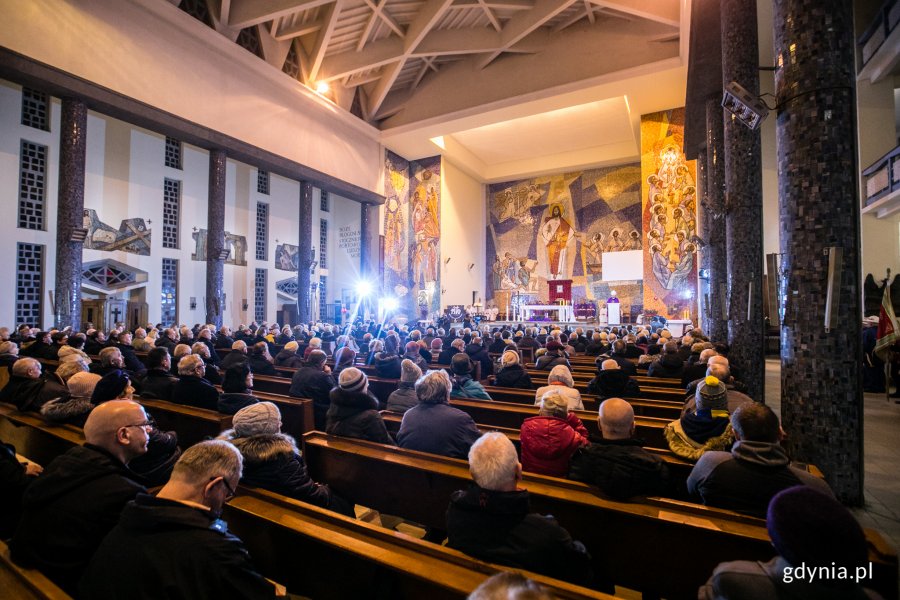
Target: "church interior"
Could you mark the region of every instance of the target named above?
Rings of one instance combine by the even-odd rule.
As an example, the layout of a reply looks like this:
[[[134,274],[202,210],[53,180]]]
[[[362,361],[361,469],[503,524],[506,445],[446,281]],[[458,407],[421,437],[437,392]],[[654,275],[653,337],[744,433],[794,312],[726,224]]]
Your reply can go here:
[[[529,386],[524,396],[497,383],[507,365],[503,341],[488,350],[492,366],[471,358],[493,408],[470,396],[455,400],[456,363],[436,363],[457,331],[486,345],[506,337],[538,388],[538,355],[520,342],[535,335],[546,354],[561,329],[570,388],[580,388],[584,404],[570,414],[594,437],[606,437],[598,398],[589,381],[618,368],[614,339],[637,346],[632,377],[642,387],[632,404],[633,435],[684,481],[698,457],[671,456],[666,424],[683,420],[682,404],[721,382],[706,371],[653,380],[642,359],[682,345],[685,372],[703,350],[723,356],[742,396],[770,408],[792,468],[814,475],[865,531],[868,567],[874,574],[861,582],[886,598],[899,598],[897,549],[900,548],[900,2],[896,0],[0,0],[0,217],[11,286],[0,294],[0,385],[17,376],[15,357],[35,356],[45,379],[64,363],[23,350],[44,336],[87,334],[84,367],[106,379],[97,333],[134,336],[140,372],[173,329],[171,374],[182,376],[174,345],[208,345],[214,358],[248,353],[251,386],[244,390],[280,411],[281,431],[294,437],[311,476],[351,501],[350,517],[244,481],[219,513],[247,548],[260,574],[277,585],[275,591],[308,598],[463,598],[511,565],[453,549],[446,541],[447,499],[473,481],[477,447],[451,459],[371,442],[356,444],[324,428],[325,408],[292,390],[298,370],[273,358],[292,344],[306,369],[309,356],[321,347],[334,390],[344,390],[343,346],[349,346],[393,444],[406,417],[392,413],[388,398],[406,384],[374,364],[392,338],[407,341],[450,374],[450,404],[472,416],[483,438],[498,430],[514,444],[524,464],[526,434],[523,420],[545,414]],[[567,477],[519,470],[533,510],[554,516],[573,538],[585,542],[595,579],[588,583],[511,563],[555,598],[693,598],[724,561],[768,561],[773,556],[773,505],[754,515],[706,505],[688,494],[643,494],[626,501]],[[90,427],[42,420],[42,412],[26,411],[0,389],[0,440],[26,470],[29,461],[47,466],[75,446],[83,446]],[[134,389],[134,398],[161,429],[177,432],[181,456],[191,445],[237,429],[237,415],[192,407],[190,410]],[[0,557],[0,580],[25,598],[116,597],[114,593],[89,594],[19,560],[5,543]],[[252,365],[260,340],[274,369],[259,372]],[[584,353],[594,333],[607,348],[601,358]],[[207,350],[204,369],[227,374]],[[2,363],[5,344],[18,345],[9,363]]]

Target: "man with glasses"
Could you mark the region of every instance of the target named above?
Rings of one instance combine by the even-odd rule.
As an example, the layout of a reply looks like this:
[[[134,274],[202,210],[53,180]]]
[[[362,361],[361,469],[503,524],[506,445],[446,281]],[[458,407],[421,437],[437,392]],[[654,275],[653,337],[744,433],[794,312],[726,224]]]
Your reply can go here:
[[[201,356],[191,354],[183,357],[178,364],[179,381],[173,387],[171,401],[175,403],[183,404],[211,410],[217,410],[219,398],[219,394],[215,387],[203,377],[207,368]],[[209,368],[216,368],[212,364]]]
[[[126,466],[131,460],[146,453],[150,424],[142,406],[130,400],[114,400],[99,405],[89,414],[84,427],[85,445],[72,448],[49,463],[40,478],[29,487],[23,498],[23,514],[18,528],[10,545],[13,559],[23,565],[37,568],[68,592],[74,592],[78,581],[91,556],[107,532],[115,525],[124,506],[139,493],[146,491],[139,477]]]
[[[225,441],[216,440],[199,443],[186,450],[175,466],[169,481],[156,496],[141,494],[124,509],[120,522],[103,541],[91,562],[80,585],[81,597],[95,600],[118,599],[137,600],[163,597],[270,599],[276,596],[276,588],[256,571],[241,540],[229,532],[226,523],[220,519],[223,506],[234,494],[242,474],[242,456],[235,446]]]

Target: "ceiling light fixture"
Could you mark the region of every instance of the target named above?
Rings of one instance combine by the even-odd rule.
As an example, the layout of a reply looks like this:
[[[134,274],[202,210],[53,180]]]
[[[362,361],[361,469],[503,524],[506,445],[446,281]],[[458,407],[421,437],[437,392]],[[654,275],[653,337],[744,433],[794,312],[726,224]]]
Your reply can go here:
[[[321,81],[316,84],[315,89],[316,92],[323,95],[329,92],[330,88],[329,84],[325,81]]]

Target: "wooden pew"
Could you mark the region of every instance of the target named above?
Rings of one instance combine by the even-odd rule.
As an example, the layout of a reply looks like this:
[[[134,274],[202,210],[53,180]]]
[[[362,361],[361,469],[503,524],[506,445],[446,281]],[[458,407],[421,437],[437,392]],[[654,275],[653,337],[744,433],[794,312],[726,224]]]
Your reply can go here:
[[[74,446],[82,445],[85,441],[82,429],[71,425],[53,425],[46,423],[39,414],[19,411],[13,405],[0,403],[0,437],[6,442],[14,445],[18,453],[40,464],[45,465]]]
[[[666,598],[696,598],[697,588],[704,583],[719,562],[734,560],[767,560],[775,554],[762,520],[719,509],[674,501],[627,503],[608,500],[587,484],[526,473],[521,485],[530,491],[532,509],[556,517],[592,554],[596,571],[612,579],[616,584]],[[367,506],[437,529],[444,529],[450,494],[469,485],[470,479],[466,462],[359,440],[329,436],[317,431],[304,436],[304,455],[313,479],[329,483],[338,493]],[[874,587],[886,597],[896,598],[897,555],[877,532],[866,530],[875,571]]]
[[[373,525],[354,520],[320,508],[263,490],[240,488],[239,494],[226,505],[223,515],[232,531],[242,539],[263,575],[286,586],[289,592],[318,599],[371,598],[450,600],[463,599],[487,577],[506,569],[474,559],[454,550]],[[613,598],[604,594],[527,572],[527,576],[547,587],[559,598],[575,600]]]
[[[0,541],[0,590],[2,590],[3,597],[18,600],[71,600],[71,597],[40,572],[34,569],[24,568],[11,561],[9,548],[4,542]]]
[[[232,424],[232,416],[206,409],[183,405],[156,399],[141,398],[136,396],[135,400],[144,406],[146,411],[152,416],[160,429],[177,433],[180,447],[186,448],[206,439],[215,438],[222,432],[230,428]]]
[[[636,415],[664,418],[675,420],[679,418],[684,403],[659,400],[651,400],[640,398],[625,399],[632,405]],[[534,405],[535,395],[533,391],[529,390],[490,386],[484,387],[493,400],[497,401],[529,405]],[[596,412],[599,408],[600,402],[596,396],[582,394],[582,401],[585,411]]]

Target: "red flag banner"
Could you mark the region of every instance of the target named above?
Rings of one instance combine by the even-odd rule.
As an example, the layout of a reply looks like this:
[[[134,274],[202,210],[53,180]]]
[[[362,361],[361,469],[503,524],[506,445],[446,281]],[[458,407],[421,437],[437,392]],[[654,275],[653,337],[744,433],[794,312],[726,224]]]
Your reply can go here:
[[[891,346],[900,339],[900,335],[897,330],[897,324],[890,296],[890,286],[886,284],[882,302],[874,352],[883,360],[887,360],[887,354]]]

